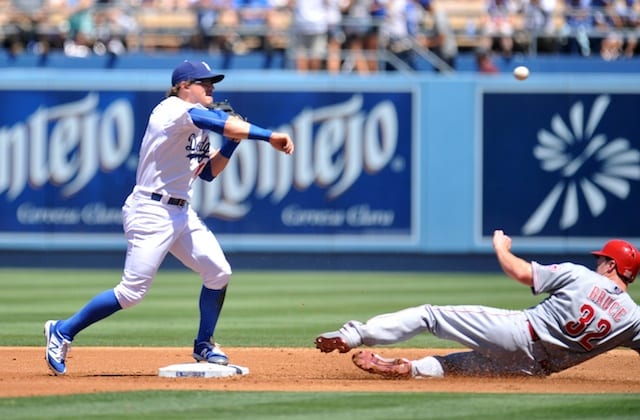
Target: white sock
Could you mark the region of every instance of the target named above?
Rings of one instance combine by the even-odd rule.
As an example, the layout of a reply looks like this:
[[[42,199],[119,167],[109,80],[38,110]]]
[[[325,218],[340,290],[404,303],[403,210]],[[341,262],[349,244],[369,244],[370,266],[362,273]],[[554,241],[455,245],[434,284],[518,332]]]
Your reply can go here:
[[[434,357],[430,356],[424,358],[412,361],[412,377],[444,377],[444,370],[440,362]]]

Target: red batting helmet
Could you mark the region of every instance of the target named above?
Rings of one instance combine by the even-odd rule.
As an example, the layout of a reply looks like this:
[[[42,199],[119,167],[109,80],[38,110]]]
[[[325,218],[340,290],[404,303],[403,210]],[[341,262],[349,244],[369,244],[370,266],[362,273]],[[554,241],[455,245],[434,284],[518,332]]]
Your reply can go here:
[[[640,268],[640,254],[637,248],[625,240],[614,239],[607,242],[600,251],[596,251],[592,252],[593,255],[606,257],[615,261],[617,273],[629,283],[633,282]]]

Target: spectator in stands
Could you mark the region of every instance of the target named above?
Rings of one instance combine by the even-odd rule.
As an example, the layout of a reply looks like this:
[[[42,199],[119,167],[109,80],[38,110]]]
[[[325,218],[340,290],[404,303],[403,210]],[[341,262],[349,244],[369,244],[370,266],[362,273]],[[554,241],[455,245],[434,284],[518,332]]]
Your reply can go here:
[[[196,10],[197,16],[199,39],[199,47],[210,51],[221,51],[225,53],[243,53],[245,50],[237,31],[240,23],[240,19],[238,11],[238,5],[236,0],[196,0],[191,7]]]
[[[259,50],[266,51],[268,63],[273,53],[279,53],[283,54],[287,44],[286,35],[290,21],[290,15],[287,5],[288,1],[272,0],[196,0],[192,8],[196,10],[199,29],[199,48],[231,54],[243,54],[253,50]]]
[[[216,22],[220,6],[220,0],[193,0],[190,7],[196,13],[197,29],[197,33],[194,37],[193,42],[194,49],[215,50],[214,36],[209,32]]]
[[[68,29],[67,38],[64,43],[64,52],[67,56],[80,57],[85,57],[91,54],[96,38],[95,11],[95,0],[67,0]]]
[[[538,53],[552,53],[557,52],[558,48],[557,35],[557,29],[553,18],[557,7],[556,0],[524,0],[522,12],[524,19],[524,29],[529,39],[529,52]]]
[[[623,51],[624,41],[622,36],[619,32],[615,31],[611,31],[601,39],[600,46],[600,57],[606,61],[612,61],[616,60],[622,56]]]
[[[492,55],[493,55],[493,51],[489,49],[482,48],[478,48],[475,53],[475,59],[477,67],[477,71],[482,74],[498,74],[499,70],[494,61]]]
[[[452,69],[455,69],[455,63],[458,53],[458,46],[456,36],[450,23],[446,11],[438,6],[436,0],[419,0],[419,3],[424,9],[430,17],[431,26],[426,27],[419,38],[419,41],[422,46],[429,49],[433,52]],[[435,71],[439,71],[438,66]],[[428,20],[424,18],[423,22]]]
[[[96,54],[111,54],[116,56],[124,54],[127,50],[127,38],[128,34],[135,33],[139,31],[138,23],[133,15],[131,5],[123,1],[115,0],[97,0],[98,7],[95,14],[96,40],[93,49]]]
[[[263,48],[265,52],[266,59],[264,67],[269,69],[272,65],[272,61],[275,55],[282,56],[282,66],[286,66],[286,54],[289,44],[289,32],[292,20],[291,11],[289,7],[289,0],[269,0],[269,11],[266,16],[266,34]]]
[[[624,50],[624,55],[628,58],[633,56],[637,53],[638,47],[638,39],[640,36],[640,3],[636,0],[626,0],[620,14],[623,28],[625,28],[626,40]],[[616,5],[621,6],[619,2]]]
[[[611,51],[612,55],[619,56],[619,53],[613,53],[613,50],[618,48],[618,44],[623,42],[622,37],[616,30],[616,24],[617,18],[614,6],[615,0],[591,0],[591,9],[593,14],[594,28],[594,32],[589,34],[590,42],[592,50],[603,52],[603,48]],[[602,46],[602,42],[609,45]]]
[[[252,50],[256,49],[265,50],[269,48],[267,44],[268,40],[267,34],[268,18],[273,6],[269,0],[236,0],[236,10],[237,16],[236,21],[240,27],[240,37],[244,45],[247,50]]]
[[[325,66],[328,72],[333,73],[337,73],[341,71],[342,61],[342,50],[345,40],[345,36],[342,25],[342,11],[341,4],[342,0],[325,0],[327,15],[327,56]]]
[[[414,47],[415,37],[418,31],[418,23],[417,19],[420,11],[419,7],[414,0],[388,0],[384,5],[384,19],[381,25],[380,32],[381,40],[387,51],[411,69],[416,68]],[[394,63],[388,59],[385,64],[385,69],[389,71],[398,70],[398,66],[399,62]]]
[[[508,58],[512,56],[514,48],[514,35],[516,29],[514,20],[519,9],[518,4],[513,0],[487,0],[486,12],[482,19],[481,25],[483,33],[491,42],[491,46],[493,50],[498,51],[504,56]]]
[[[600,33],[603,45],[600,49],[603,58],[608,59],[614,59],[623,55],[628,57],[633,56],[637,46],[638,30],[638,13],[635,9],[636,5],[636,0],[627,0],[623,1],[609,0],[593,0],[595,26]]]
[[[11,55],[16,55],[20,53],[24,50],[24,41],[22,37],[20,22],[20,15],[13,6],[11,0],[0,0],[0,6],[5,13],[0,14],[0,36],[2,40],[2,47]]]
[[[324,62],[327,56],[328,48],[328,32],[329,26],[327,10],[324,0],[293,0],[291,5],[293,12],[292,37],[296,68],[299,72],[319,71],[324,69]]]
[[[379,19],[375,16],[380,16],[379,13],[383,6],[380,2],[373,0],[344,0],[342,6],[344,34],[346,38],[345,47],[347,54],[345,66],[349,69],[354,68],[359,74],[365,74],[378,71],[378,61],[377,54],[379,46]]]
[[[3,48],[9,50],[10,53],[12,49],[11,46],[18,42],[19,38],[12,39],[14,34],[13,19],[14,21],[14,13],[11,1],[9,0],[0,0],[0,8],[6,12],[1,14],[0,15],[0,28],[3,28],[0,32],[0,39],[2,40],[2,44]]]
[[[49,38],[54,36],[57,31],[44,31],[49,27],[48,23],[53,14],[50,14],[47,0],[7,0],[0,3],[3,11],[0,18],[1,32],[4,36],[3,45],[11,54],[18,54],[22,52],[27,51],[39,54],[43,54],[48,51],[51,43]]]
[[[564,41],[564,51],[570,53],[578,53],[584,56],[590,56],[592,48],[589,36],[593,33],[595,26],[595,22],[591,6],[591,0],[566,0],[565,9],[565,24],[561,31],[561,35]]]

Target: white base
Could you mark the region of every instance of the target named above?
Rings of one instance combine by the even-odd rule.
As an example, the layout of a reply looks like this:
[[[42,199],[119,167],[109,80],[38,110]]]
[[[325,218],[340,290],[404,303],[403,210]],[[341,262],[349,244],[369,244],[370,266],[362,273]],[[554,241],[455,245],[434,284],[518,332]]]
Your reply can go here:
[[[158,375],[161,377],[169,377],[173,378],[184,377],[192,377],[215,378],[226,377],[238,375],[246,375],[250,372],[248,368],[231,364],[225,366],[211,363],[187,363],[183,364],[176,364],[160,368]]]

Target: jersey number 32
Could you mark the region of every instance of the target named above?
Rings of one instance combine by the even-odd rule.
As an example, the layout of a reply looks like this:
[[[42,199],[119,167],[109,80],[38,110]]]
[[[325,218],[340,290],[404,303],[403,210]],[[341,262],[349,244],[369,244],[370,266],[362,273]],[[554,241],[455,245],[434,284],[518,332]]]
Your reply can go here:
[[[568,335],[573,337],[577,337],[583,334],[587,327],[594,321],[595,311],[591,305],[587,304],[583,304],[580,309],[582,314],[578,320],[569,322],[565,325],[565,330]],[[579,340],[580,345],[588,351],[593,349],[592,341],[600,339],[606,336],[611,330],[611,323],[607,320],[601,319],[596,322],[597,331],[584,334]]]

